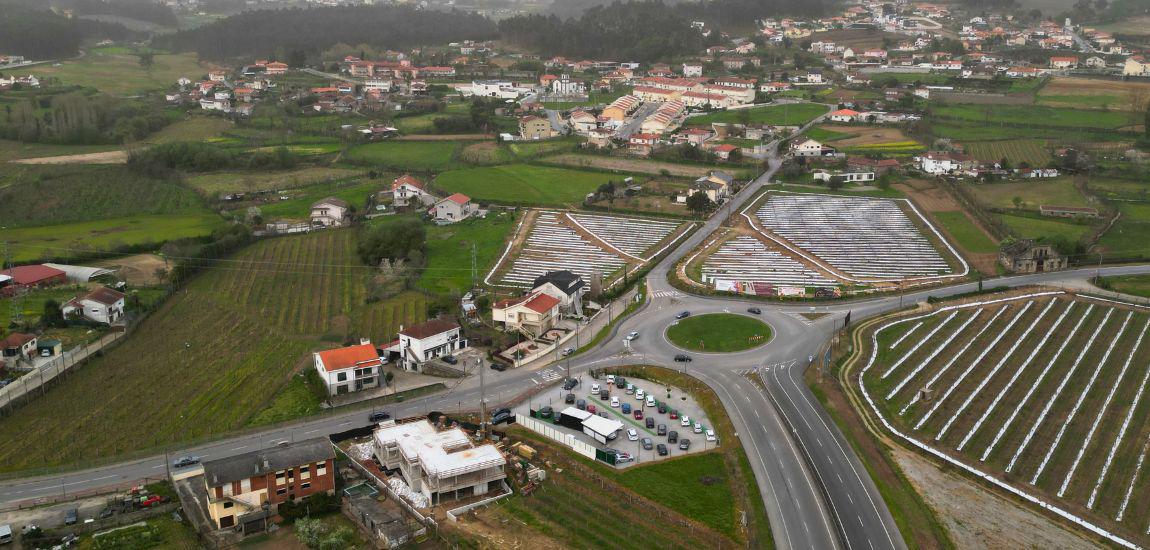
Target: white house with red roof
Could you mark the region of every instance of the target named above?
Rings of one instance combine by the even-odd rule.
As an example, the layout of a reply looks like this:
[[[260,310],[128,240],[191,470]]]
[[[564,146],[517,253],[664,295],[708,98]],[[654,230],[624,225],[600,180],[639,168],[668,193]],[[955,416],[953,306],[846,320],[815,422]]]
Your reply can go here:
[[[399,354],[398,365],[406,370],[413,371],[422,371],[422,365],[437,358],[450,355],[467,347],[467,341],[462,337],[460,327],[457,323],[444,319],[432,319],[424,323],[400,330],[398,341],[388,348],[389,352]]]
[[[401,207],[408,206],[413,200],[422,205],[431,203],[434,199],[426,189],[426,184],[420,180],[408,174],[404,174],[393,181],[392,187],[393,205],[397,207]]]
[[[382,376],[381,370],[384,363],[377,351],[370,341],[366,340],[357,345],[313,353],[315,369],[324,382],[329,396],[339,395],[370,388],[378,387]]]
[[[493,304],[492,309],[493,322],[502,323],[505,330],[518,330],[538,337],[554,327],[559,318],[561,299],[541,290],[537,290],[523,297],[502,300]]]
[[[83,296],[75,297],[67,302],[61,307],[63,315],[67,318],[81,317],[94,322],[112,325],[123,319],[125,308],[125,294],[110,288],[101,287]]]
[[[429,210],[429,214],[438,222],[453,223],[467,218],[477,213],[478,209],[472,202],[469,197],[461,193],[455,193],[439,201]]]
[[[830,120],[837,122],[854,122],[858,121],[861,113],[851,109],[844,109],[846,108],[832,112],[829,116]]]

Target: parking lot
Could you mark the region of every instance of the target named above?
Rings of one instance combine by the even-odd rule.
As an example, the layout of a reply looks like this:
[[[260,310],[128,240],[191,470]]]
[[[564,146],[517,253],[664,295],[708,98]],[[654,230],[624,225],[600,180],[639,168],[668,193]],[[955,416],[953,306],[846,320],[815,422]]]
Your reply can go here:
[[[625,381],[635,387],[631,393],[604,379],[597,380],[582,376],[580,385],[570,390],[563,390],[561,386],[542,394],[514,409],[514,413],[530,416],[531,408],[539,411],[550,406],[553,418],[568,407],[577,406],[581,400],[588,411],[597,414],[606,412],[607,418],[623,422],[623,428],[615,439],[604,446],[589,435],[557,424],[552,425],[558,430],[576,435],[579,440],[600,448],[610,448],[629,454],[634,460],[616,465],[620,467],[662,459],[656,446],[662,444],[667,448],[667,458],[712,449],[719,444],[718,439],[707,441],[707,431],[712,428],[709,420],[692,397],[683,390],[658,386],[647,380],[631,378]],[[655,402],[665,405],[666,413],[660,413],[658,405],[650,406],[636,397],[640,388],[646,394],[652,392]],[[609,391],[606,400],[593,391],[595,388]],[[690,442],[687,450],[680,449],[680,443],[684,438]],[[643,439],[650,439],[651,449],[643,449]],[[659,425],[665,426],[666,435],[659,435]],[[575,403],[567,403],[569,393],[574,395]],[[683,416],[688,418],[691,426],[683,426]],[[671,443],[671,432],[675,432],[678,441]],[[700,424],[701,432],[695,434],[695,422]],[[629,438],[629,430],[634,430],[635,441]],[[636,419],[635,410],[641,411],[642,417]],[[618,406],[612,407],[613,398],[617,398]],[[648,419],[652,420],[652,427],[648,428]],[[678,418],[671,419],[673,411]]]

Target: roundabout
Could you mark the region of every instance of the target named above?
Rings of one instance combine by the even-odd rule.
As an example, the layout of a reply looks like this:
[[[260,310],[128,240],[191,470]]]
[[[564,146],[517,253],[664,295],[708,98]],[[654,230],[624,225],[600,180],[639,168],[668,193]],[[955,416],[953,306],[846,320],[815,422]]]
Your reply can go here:
[[[724,313],[708,313],[682,319],[669,326],[665,333],[666,339],[676,347],[690,351],[706,353],[728,353],[745,351],[765,345],[773,338],[773,332],[770,325],[756,318],[740,314]]]

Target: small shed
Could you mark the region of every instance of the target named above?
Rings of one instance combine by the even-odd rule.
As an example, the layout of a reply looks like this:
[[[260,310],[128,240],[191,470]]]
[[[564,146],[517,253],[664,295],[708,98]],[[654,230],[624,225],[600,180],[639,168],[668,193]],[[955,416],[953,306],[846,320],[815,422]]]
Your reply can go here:
[[[53,339],[39,339],[37,343],[37,355],[40,357],[57,357],[61,355],[63,350],[61,341]]]

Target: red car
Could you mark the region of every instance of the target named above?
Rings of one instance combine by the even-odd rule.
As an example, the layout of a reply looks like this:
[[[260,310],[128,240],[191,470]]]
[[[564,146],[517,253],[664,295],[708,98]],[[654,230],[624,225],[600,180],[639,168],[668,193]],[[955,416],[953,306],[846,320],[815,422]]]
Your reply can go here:
[[[588,404],[586,410],[588,412],[592,414],[594,414],[597,412],[597,408],[593,405]]]
[[[643,413],[641,409],[635,409],[633,415],[635,420],[641,420],[644,418]]]
[[[669,414],[669,418],[672,419],[678,419],[679,417],[678,412],[676,409],[672,409]]]
[[[149,507],[161,504],[162,497],[158,495],[150,495],[147,499],[140,503],[141,507]]]

